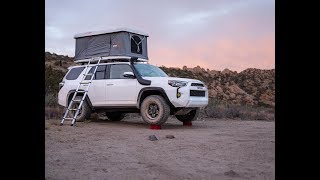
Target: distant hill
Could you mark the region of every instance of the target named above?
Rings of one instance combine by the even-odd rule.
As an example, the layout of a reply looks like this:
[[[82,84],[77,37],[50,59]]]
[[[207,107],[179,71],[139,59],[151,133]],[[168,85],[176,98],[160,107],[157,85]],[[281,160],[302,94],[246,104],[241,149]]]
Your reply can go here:
[[[208,86],[209,90],[209,96],[216,101],[227,104],[255,105],[273,107],[275,106],[275,69],[268,70],[264,70],[252,68],[249,68],[239,73],[226,69],[222,71],[211,70],[202,68],[198,66],[193,68],[189,68],[185,66],[182,69],[178,68],[166,68],[168,67],[159,67],[164,70],[168,75],[175,77],[181,77],[198,79],[204,82]]]
[[[238,73],[238,72],[227,69],[220,71],[205,69],[198,66],[193,68],[189,68],[185,66],[182,68],[173,68],[161,66],[160,68],[166,72],[169,76],[190,78],[202,80],[208,87],[210,99],[220,103],[228,104],[251,105],[274,107],[275,105],[275,69],[267,70],[249,68]],[[56,53],[45,52],[46,76],[46,92],[56,94],[58,90],[58,84],[67,70],[68,66],[75,65],[73,57],[64,56],[55,54]]]

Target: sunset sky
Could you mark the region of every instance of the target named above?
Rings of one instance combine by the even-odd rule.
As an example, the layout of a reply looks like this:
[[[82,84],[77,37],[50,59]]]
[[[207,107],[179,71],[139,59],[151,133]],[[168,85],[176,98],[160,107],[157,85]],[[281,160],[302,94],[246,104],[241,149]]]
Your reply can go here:
[[[163,0],[159,1],[141,0],[45,0],[45,50],[63,55],[74,56],[75,50],[75,40],[73,36],[78,33],[123,27],[140,30],[149,34],[148,43],[148,49],[149,63],[160,66],[164,65],[168,67],[181,67],[185,65],[189,67],[194,67],[198,65],[206,69],[222,70],[227,68],[238,72],[250,67],[264,69],[271,69],[275,67],[275,0]]]

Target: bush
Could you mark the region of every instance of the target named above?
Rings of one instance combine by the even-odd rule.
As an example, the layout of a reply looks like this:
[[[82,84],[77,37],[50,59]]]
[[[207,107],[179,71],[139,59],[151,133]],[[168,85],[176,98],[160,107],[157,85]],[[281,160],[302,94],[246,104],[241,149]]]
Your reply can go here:
[[[205,113],[207,117],[216,118],[223,118],[224,116],[223,108],[216,106],[207,106],[204,111],[205,111]]]
[[[235,118],[239,118],[241,113],[240,112],[240,108],[237,106],[231,106],[224,109],[224,116],[227,118],[233,119]]]
[[[45,94],[45,106],[48,107],[56,107],[58,104],[57,95],[52,93],[49,93]]]
[[[204,110],[203,116],[210,118],[225,118],[232,119],[239,118],[243,120],[274,120],[274,110],[270,109],[271,108],[248,106],[234,105],[222,104],[216,101],[210,101],[208,105]]]
[[[65,74],[63,71],[54,69],[50,66],[45,66],[45,93],[50,93],[57,94],[59,90],[59,84],[62,80]]]
[[[58,119],[62,118],[64,112],[64,108],[62,107],[46,107],[45,110],[45,119]]]

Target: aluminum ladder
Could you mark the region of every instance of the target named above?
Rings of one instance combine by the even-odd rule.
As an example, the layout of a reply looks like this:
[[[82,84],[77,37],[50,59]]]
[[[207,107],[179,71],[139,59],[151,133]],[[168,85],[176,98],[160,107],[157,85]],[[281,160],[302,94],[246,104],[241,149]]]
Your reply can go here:
[[[88,62],[88,63],[85,68],[85,72],[83,75],[82,79],[79,83],[75,92],[69,104],[61,121],[60,126],[62,126],[65,120],[72,120],[71,125],[72,126],[75,124],[77,116],[78,116],[81,108],[86,97],[91,84],[98,67],[102,58],[100,57],[92,57]],[[90,63],[95,61],[98,61],[96,65],[91,68],[95,68],[93,72],[88,74],[90,65],[93,65]],[[81,99],[75,99],[78,93],[84,93]],[[84,90],[79,90],[79,89],[83,84],[87,84],[86,89]],[[72,108],[72,107],[75,102],[80,102],[79,106],[76,108]],[[71,111],[75,111],[75,113],[69,113],[74,115],[72,116],[74,117],[68,117],[69,112],[73,112]],[[91,75],[91,78],[88,80],[86,80],[86,77]]]

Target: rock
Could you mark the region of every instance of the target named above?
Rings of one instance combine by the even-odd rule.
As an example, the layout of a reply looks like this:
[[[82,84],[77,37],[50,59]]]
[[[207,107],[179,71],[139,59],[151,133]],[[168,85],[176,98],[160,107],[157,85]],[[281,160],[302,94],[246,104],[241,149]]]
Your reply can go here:
[[[234,93],[230,93],[230,95],[229,95],[231,99],[235,99],[236,95]]]
[[[166,135],[166,138],[171,139],[176,138],[172,135]]]
[[[240,175],[232,170],[229,171],[224,173],[224,175],[232,177],[239,177]]]
[[[219,86],[216,87],[217,93],[223,93],[223,91],[221,87]]]
[[[217,92],[213,89],[209,89],[208,92],[209,90],[209,97],[216,97],[217,96]]]
[[[212,70],[211,69],[208,73],[212,76],[216,75],[220,73],[220,71]]]
[[[226,68],[227,69],[225,69],[220,73],[225,74],[236,74],[237,72],[236,71],[232,71]]]
[[[156,136],[154,135],[150,135],[149,138],[150,141],[154,141],[158,140]]]

